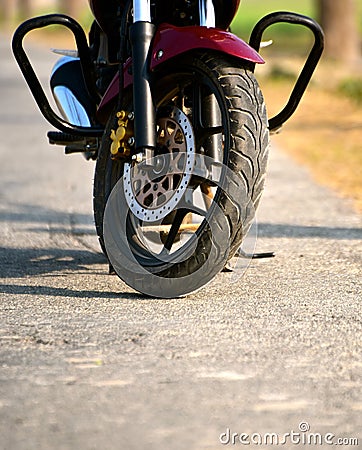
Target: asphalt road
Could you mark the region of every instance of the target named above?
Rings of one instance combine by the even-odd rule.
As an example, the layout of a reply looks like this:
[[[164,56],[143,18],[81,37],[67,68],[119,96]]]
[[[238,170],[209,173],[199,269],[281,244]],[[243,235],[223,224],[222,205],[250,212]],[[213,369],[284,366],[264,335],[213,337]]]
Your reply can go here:
[[[275,433],[279,436],[300,432],[300,442],[310,438],[310,433],[332,433],[337,438],[358,438],[361,447],[362,400],[361,395],[361,264],[362,242],[361,219],[346,201],[314,183],[306,171],[272,147],[267,187],[258,216],[257,251],[276,251],[275,259],[253,260],[243,277],[233,283],[228,274],[220,274],[210,287],[184,299],[152,299],[141,296],[107,273],[107,267],[98,246],[92,219],[92,184],[94,164],[77,155],[64,156],[61,148],[49,147],[45,136],[50,127],[40,115],[10,54],[8,40],[2,36],[0,43],[1,66],[0,75],[0,283],[0,448],[10,450],[52,449],[195,450],[245,446],[238,440],[241,433]],[[41,80],[46,81],[48,54],[36,50],[35,55]],[[298,437],[286,437],[285,448],[295,448]],[[249,447],[265,448],[255,436]],[[227,430],[238,434],[233,445]],[[341,448],[359,448],[351,443]]]

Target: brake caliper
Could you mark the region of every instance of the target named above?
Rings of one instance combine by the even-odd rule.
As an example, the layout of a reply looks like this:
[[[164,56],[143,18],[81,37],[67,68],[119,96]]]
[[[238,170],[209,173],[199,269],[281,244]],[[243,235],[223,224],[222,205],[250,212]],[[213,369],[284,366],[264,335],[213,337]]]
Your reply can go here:
[[[134,117],[133,113],[128,113],[123,110],[117,113],[118,124],[118,128],[116,130],[112,129],[110,137],[112,141],[111,147],[111,151],[112,159],[126,158],[126,157],[130,156],[131,148],[134,144],[134,120],[133,122]]]

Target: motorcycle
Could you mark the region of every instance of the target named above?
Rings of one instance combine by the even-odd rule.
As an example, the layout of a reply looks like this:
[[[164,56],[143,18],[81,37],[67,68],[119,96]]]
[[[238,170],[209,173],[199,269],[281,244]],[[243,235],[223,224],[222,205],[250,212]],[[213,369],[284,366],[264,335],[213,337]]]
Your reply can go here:
[[[238,9],[240,0],[108,0],[89,0],[94,19],[88,37],[79,23],[67,15],[54,14],[33,18],[20,25],[13,36],[13,51],[20,68],[43,115],[57,130],[48,132],[49,143],[65,146],[65,154],[83,153],[86,158],[95,160],[94,199],[94,219],[100,244],[113,269],[124,282],[136,290],[155,297],[174,297],[183,296],[202,288],[222,270],[238,251],[250,228],[262,193],[267,163],[270,133],[276,131],[293,115],[309,83],[323,51],[324,39],[321,27],[311,18],[289,12],[274,12],[258,21],[247,43],[230,32],[230,24]],[[314,44],[286,105],[275,117],[268,119],[264,99],[254,72],[257,65],[265,63],[259,52],[265,30],[274,24],[282,22],[308,27],[314,35]],[[63,25],[74,34],[77,51],[58,51],[61,56],[51,74],[50,85],[59,113],[54,111],[34,71],[23,44],[25,36],[32,31],[51,25]]]

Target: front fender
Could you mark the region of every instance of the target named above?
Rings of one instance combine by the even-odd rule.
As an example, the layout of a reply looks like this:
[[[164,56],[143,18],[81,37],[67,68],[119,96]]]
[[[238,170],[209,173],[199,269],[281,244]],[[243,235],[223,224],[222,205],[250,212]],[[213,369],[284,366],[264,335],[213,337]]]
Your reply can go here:
[[[217,51],[223,53],[233,56],[237,58],[260,64],[265,62],[258,53],[244,41],[231,33],[223,30],[198,26],[177,27],[167,24],[163,24],[158,29],[154,39],[152,52],[151,65],[151,70],[170,59],[185,53],[191,50],[200,49]]]
[[[196,49],[209,50],[227,54],[243,60],[249,61],[253,63],[263,64],[265,62],[258,53],[244,41],[231,33],[223,30],[198,26],[194,26],[176,27],[169,24],[162,24],[157,30],[153,41],[150,65],[151,71],[155,71],[158,67],[171,59]],[[111,83],[101,102],[97,114],[100,121],[104,122],[109,112],[110,108],[119,92],[119,76],[117,74]],[[132,84],[132,77],[130,73],[131,60],[128,60],[124,67],[124,87],[126,88]]]

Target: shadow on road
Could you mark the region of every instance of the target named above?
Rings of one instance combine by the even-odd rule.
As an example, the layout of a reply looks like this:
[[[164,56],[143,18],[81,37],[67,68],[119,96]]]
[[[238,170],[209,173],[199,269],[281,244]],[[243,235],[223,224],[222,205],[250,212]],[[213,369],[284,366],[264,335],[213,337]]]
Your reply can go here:
[[[0,269],[0,278],[18,278],[42,275],[65,271],[70,272],[91,274],[91,266],[107,263],[105,255],[87,250],[71,250],[51,248],[47,249],[36,249],[26,248],[28,249],[4,248],[0,248],[0,258],[1,262]]]
[[[8,210],[2,210],[0,213],[0,222],[43,224],[58,224],[60,225],[69,223],[72,217],[76,217],[77,225],[93,225],[93,215],[74,212],[60,211],[49,208],[45,208],[39,205],[25,204],[8,205]],[[39,227],[38,229],[30,227],[28,231],[38,231],[40,232],[45,231],[49,232],[48,228]],[[5,186],[4,190],[11,189],[11,186]]]
[[[140,298],[140,294],[115,291],[114,292],[108,291],[84,290],[77,290],[65,288],[59,288],[48,286],[43,286],[13,285],[5,284],[0,286],[0,294],[22,295],[58,297],[67,298],[75,298],[92,299],[96,298],[101,299],[131,299]]]
[[[96,274],[108,277],[108,264],[105,256],[101,253],[97,253],[86,250],[44,249],[17,249],[0,247],[0,279],[19,279],[23,278],[24,282],[33,276],[55,277],[59,276],[66,277],[67,274],[88,276]],[[120,290],[109,291],[105,290],[86,290],[54,287],[50,286],[18,284],[0,284],[0,294],[43,296],[77,298],[91,299],[89,298],[114,299],[149,300],[148,296],[138,293],[126,292],[122,291],[122,285],[120,281]]]
[[[303,226],[284,224],[276,224],[258,223],[258,234],[260,237],[281,238],[318,238],[332,240],[358,240],[362,239],[362,228],[348,228],[334,227],[312,226]]]
[[[107,273],[107,260],[103,254],[84,249],[77,250],[60,248],[37,249],[29,248],[16,248],[0,247],[0,278],[18,278],[51,274],[66,272],[92,274],[92,267],[104,263],[104,267],[101,270]],[[270,238],[320,238],[332,240],[362,240],[362,229],[354,228],[340,228],[297,226],[278,224],[267,224],[263,223],[258,225],[258,233],[259,237]],[[57,232],[60,230],[55,229],[47,232]],[[99,273],[99,267],[94,269]]]

